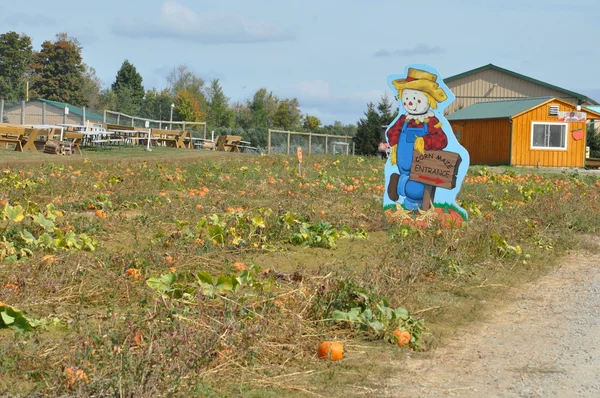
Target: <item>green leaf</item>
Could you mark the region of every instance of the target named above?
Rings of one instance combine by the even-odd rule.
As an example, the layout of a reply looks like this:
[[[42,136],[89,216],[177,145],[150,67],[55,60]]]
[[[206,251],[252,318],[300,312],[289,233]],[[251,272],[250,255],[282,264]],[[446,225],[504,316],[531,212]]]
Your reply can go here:
[[[54,248],[56,247],[56,243],[54,239],[52,236],[45,232],[38,238],[38,242],[37,242],[40,247],[47,248]]]
[[[260,228],[266,228],[265,221],[264,217],[256,216],[252,218],[252,222],[255,227]]]
[[[200,219],[201,220],[197,222],[196,227],[197,230],[202,230],[206,228],[208,224],[207,219],[208,218],[204,217]]]
[[[16,331],[22,332],[31,330],[35,327],[40,325],[42,323],[40,321],[32,320],[24,316],[21,310],[15,308],[5,304],[0,303],[0,328],[10,328]]]
[[[27,230],[24,230],[20,232],[20,237],[27,245],[36,246],[38,245],[38,241],[32,233]]]
[[[228,291],[232,291],[233,289],[233,278],[229,276],[222,275],[218,278],[217,282],[216,287],[217,290]]]
[[[396,318],[406,321],[407,319],[408,321],[409,316],[408,312],[405,308],[399,307],[394,311]]]
[[[224,232],[223,228],[219,225],[212,225],[208,227],[208,231],[210,238],[220,244],[224,243]]]
[[[47,219],[43,214],[40,213],[33,216],[33,220],[43,228],[47,231],[50,232],[54,230],[55,226],[54,222],[51,222],[53,221]]]
[[[21,205],[13,206],[7,204],[4,209],[3,212],[3,219],[7,219],[13,222],[17,223],[21,222],[24,218],[24,211],[22,206]]]
[[[177,278],[175,274],[169,273],[170,274],[165,274],[157,278],[149,278],[146,282],[147,285],[162,295],[172,290],[173,285]]]
[[[10,316],[7,312],[2,311],[1,313],[0,311],[0,316],[5,325],[9,326],[13,324],[15,320],[15,318]]]
[[[198,281],[202,284],[210,284],[211,286],[214,285],[211,275],[206,272],[201,272],[197,274]]]
[[[70,248],[80,249],[82,248],[81,244],[78,240],[76,234],[72,231],[70,231],[65,235],[64,240],[64,245],[65,247]]]

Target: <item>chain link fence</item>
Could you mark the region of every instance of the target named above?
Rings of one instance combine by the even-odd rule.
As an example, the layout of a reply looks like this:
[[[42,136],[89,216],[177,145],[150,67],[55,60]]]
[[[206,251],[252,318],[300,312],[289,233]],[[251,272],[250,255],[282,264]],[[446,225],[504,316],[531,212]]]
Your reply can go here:
[[[335,154],[354,155],[355,151],[353,137],[349,136],[343,136],[319,134],[304,132],[296,132],[276,130],[268,130],[267,154],[275,153],[290,154],[295,153],[298,147],[302,147],[302,152],[306,154]]]

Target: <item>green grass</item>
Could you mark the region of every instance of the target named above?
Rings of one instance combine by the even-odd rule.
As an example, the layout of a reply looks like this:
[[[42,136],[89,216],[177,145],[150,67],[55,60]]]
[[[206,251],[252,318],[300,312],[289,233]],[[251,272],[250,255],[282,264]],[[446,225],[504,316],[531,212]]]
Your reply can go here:
[[[434,220],[428,228],[386,224],[382,206],[383,162],[355,157],[307,156],[303,176],[298,176],[293,156],[256,156],[161,148],[151,151],[124,149],[83,153],[87,161],[58,157],[41,161],[38,154],[9,154],[30,157],[7,161],[1,150],[0,200],[22,208],[26,217],[20,221],[0,220],[0,234],[19,249],[31,249],[0,261],[0,301],[18,308],[47,325],[26,334],[0,328],[0,395],[246,396],[309,396],[313,393],[334,396],[358,394],[381,395],[380,386],[409,352],[385,340],[389,333],[357,328],[331,320],[334,312],[387,299],[392,307],[402,306],[423,320],[430,331],[420,336],[424,350],[410,355],[427,355],[458,327],[481,321],[485,314],[481,301],[501,302],[505,290],[544,275],[566,251],[578,247],[581,234],[597,234],[600,229],[600,182],[595,176],[562,172],[527,176],[528,172],[501,173],[479,168],[471,170],[457,199],[471,213],[465,226],[445,228]],[[77,237],[85,234],[99,242],[95,252],[74,247],[27,245],[22,235],[26,229],[37,239],[47,231],[57,238],[71,232]],[[315,359],[316,346],[325,338],[343,341],[347,358],[336,364]],[[297,236],[303,226],[328,226],[309,230],[337,243],[335,250],[311,246]],[[48,216],[48,203],[62,213],[48,231],[39,222],[40,211]],[[162,295],[145,282],[163,275],[175,276]],[[359,239],[360,231],[367,231],[367,239]],[[355,237],[338,237],[346,231]]]

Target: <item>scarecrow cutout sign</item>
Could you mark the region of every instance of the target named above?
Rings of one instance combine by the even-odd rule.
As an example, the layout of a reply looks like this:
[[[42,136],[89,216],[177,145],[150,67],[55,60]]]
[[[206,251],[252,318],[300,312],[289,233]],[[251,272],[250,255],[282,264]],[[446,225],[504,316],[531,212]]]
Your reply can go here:
[[[386,130],[386,139],[391,149],[385,168],[386,188],[384,195],[384,207],[391,210],[388,214],[400,213],[420,215],[433,212],[460,215],[461,221],[467,217],[466,212],[456,204],[456,198],[469,165],[469,155],[465,148],[459,144],[449,123],[444,116],[444,110],[453,102],[455,97],[445,84],[438,71],[427,65],[409,65],[403,75],[393,75],[388,78],[388,83],[395,93],[399,104],[399,114]]]

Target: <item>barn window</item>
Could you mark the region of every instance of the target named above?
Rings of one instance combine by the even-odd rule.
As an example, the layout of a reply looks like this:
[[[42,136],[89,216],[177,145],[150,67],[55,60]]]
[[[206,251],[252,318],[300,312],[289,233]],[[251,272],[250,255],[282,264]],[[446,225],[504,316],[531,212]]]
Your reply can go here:
[[[531,144],[531,149],[558,149],[567,150],[567,124],[557,123],[539,123],[535,122],[532,123]]]

